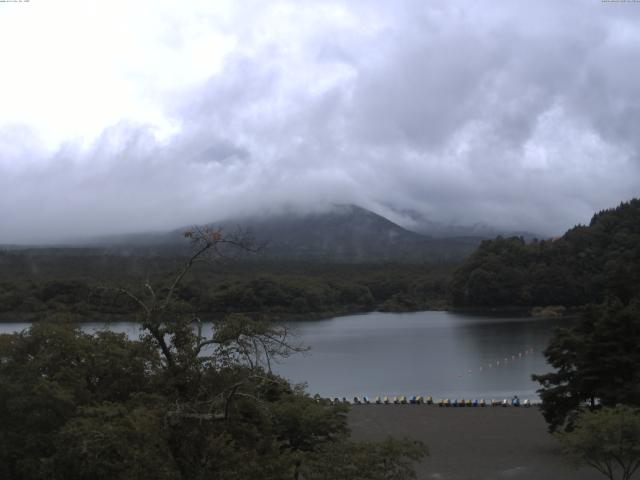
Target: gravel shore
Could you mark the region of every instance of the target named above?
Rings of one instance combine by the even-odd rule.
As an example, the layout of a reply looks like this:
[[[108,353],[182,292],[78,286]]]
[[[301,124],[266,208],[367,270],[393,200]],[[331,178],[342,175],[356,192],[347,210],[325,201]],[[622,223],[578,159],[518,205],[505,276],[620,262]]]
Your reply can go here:
[[[596,480],[604,478],[601,474],[587,467],[576,470],[569,468],[555,440],[546,430],[546,424],[538,408],[489,408],[446,408],[422,405],[354,405],[349,415],[349,421],[354,439],[381,439],[389,435],[419,439],[427,444],[430,454],[417,468],[418,478],[422,480],[492,480],[503,479],[526,480]]]

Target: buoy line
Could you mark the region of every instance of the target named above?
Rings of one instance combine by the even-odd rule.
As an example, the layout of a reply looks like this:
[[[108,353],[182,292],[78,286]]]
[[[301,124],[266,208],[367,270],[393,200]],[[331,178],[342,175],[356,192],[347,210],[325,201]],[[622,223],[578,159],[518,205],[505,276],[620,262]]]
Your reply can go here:
[[[530,347],[525,350],[518,352],[490,362],[485,363],[475,368],[470,368],[464,373],[458,374],[458,378],[462,378],[466,375],[468,376],[473,375],[476,371],[478,374],[485,371],[498,369],[499,368],[503,368],[514,364],[518,361],[528,357],[534,353],[534,347]]]

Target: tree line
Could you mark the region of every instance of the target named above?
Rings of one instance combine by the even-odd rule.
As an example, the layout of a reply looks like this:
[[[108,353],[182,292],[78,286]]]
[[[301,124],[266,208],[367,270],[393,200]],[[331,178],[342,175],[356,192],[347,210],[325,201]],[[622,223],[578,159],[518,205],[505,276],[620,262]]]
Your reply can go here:
[[[209,317],[220,317],[234,312],[277,319],[322,317],[373,310],[392,311],[408,311],[442,307],[446,304],[448,284],[453,267],[446,265],[402,265],[394,264],[360,265],[327,265],[298,263],[279,264],[244,261],[220,266],[216,270],[196,264],[191,275],[176,288],[176,304],[186,311]],[[50,254],[32,255],[10,253],[0,256],[0,319],[40,319],[64,314],[79,321],[133,317],[138,306],[131,299],[107,287],[117,285],[130,287],[150,280],[161,284],[185,259],[177,257],[56,256]]]
[[[626,304],[638,294],[640,285],[640,199],[634,199],[615,208],[596,213],[588,226],[576,226],[559,238],[529,242],[517,237],[502,238],[483,242],[476,251],[455,272],[450,288],[451,301],[454,305],[480,307],[515,306],[525,307],[551,305],[578,306],[602,302],[608,297],[616,297]]]
[[[348,407],[309,396],[301,385],[293,385],[271,372],[272,361],[304,349],[290,341],[285,327],[232,314],[216,322],[213,333],[204,335],[200,318],[179,311],[177,292],[195,264],[229,240],[217,231],[204,230],[190,237],[194,251],[177,272],[160,284],[150,281],[128,288],[115,288],[136,306],[142,334],[137,341],[109,331],[85,334],[73,323],[37,322],[21,333],[0,335],[0,477],[15,480],[64,479],[129,479],[152,478],[168,480],[228,479],[291,480],[395,480],[416,478],[413,465],[428,453],[422,442],[389,438],[380,442],[355,442],[350,439],[346,416]]]
[[[580,313],[579,317],[556,331],[544,353],[554,372],[532,375],[540,385],[539,394],[542,401],[542,412],[549,426],[571,458],[578,463],[590,465],[608,478],[628,480],[640,469],[640,309],[640,199],[635,199],[595,214],[588,226],[576,226],[558,238],[528,242],[516,237],[486,241],[455,271],[450,287],[450,297],[453,305],[468,307],[527,307],[557,305],[576,308]]]

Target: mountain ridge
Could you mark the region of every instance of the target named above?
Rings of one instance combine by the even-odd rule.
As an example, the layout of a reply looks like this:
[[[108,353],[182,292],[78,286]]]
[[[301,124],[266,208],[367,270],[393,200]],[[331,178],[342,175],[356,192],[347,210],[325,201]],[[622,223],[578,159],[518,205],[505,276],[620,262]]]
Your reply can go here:
[[[351,204],[334,204],[330,209],[306,213],[291,211],[269,213],[262,215],[249,215],[212,222],[206,225],[232,232],[240,227],[250,232],[258,244],[267,244],[257,256],[262,259],[342,262],[356,263],[361,262],[399,261],[408,262],[434,261],[441,262],[458,260],[472,253],[484,238],[479,236],[467,236],[435,238],[410,230],[370,210]],[[60,247],[102,248],[111,253],[134,253],[142,251],[164,253],[187,248],[183,233],[189,227],[185,227],[159,232],[138,233],[98,237],[87,240],[79,240]]]

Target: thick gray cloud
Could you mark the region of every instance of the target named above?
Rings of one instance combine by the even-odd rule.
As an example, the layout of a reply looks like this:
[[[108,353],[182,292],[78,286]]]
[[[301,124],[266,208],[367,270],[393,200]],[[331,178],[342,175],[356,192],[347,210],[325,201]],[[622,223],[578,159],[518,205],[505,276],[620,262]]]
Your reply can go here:
[[[305,210],[348,201],[370,208],[410,227],[412,219],[397,212],[412,210],[434,221],[459,224],[483,223],[503,228],[532,230],[549,236],[588,219],[593,211],[611,206],[640,193],[640,4],[569,0],[561,2],[466,1],[406,1],[396,2],[345,1],[327,2],[234,3],[223,14],[199,15],[199,27],[231,35],[236,41],[217,71],[208,78],[163,90],[147,78],[134,80],[149,88],[165,122],[175,126],[170,134],[158,137],[152,124],[128,118],[106,127],[96,139],[68,138],[53,151],[46,148],[28,122],[0,127],[0,242],[44,241],[70,236],[161,229],[286,206]],[[177,20],[164,41],[179,44],[190,25]]]

